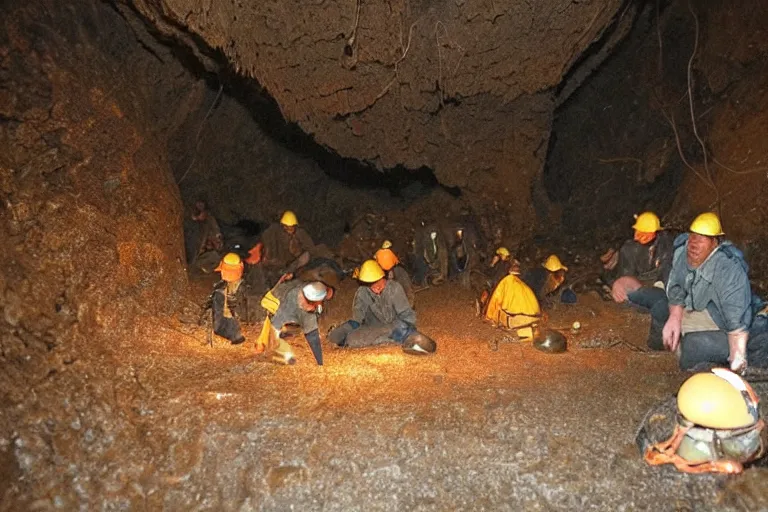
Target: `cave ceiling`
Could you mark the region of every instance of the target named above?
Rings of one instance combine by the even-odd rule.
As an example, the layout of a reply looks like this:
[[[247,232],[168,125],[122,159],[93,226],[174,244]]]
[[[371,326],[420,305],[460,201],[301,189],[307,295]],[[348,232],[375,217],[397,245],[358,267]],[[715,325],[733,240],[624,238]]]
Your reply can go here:
[[[533,180],[541,175],[558,91],[566,90],[564,78],[578,75],[578,66],[590,61],[584,55],[597,53],[594,46],[615,44],[623,23],[631,23],[635,4],[614,0],[463,0],[441,1],[286,0],[272,1],[240,0],[125,0],[161,33],[189,46],[211,71],[224,65],[249,78],[273,98],[287,121],[295,123],[321,144],[346,157],[360,159],[382,170],[400,165],[415,169],[425,165],[433,170],[441,183],[492,201],[496,191],[529,193]]]

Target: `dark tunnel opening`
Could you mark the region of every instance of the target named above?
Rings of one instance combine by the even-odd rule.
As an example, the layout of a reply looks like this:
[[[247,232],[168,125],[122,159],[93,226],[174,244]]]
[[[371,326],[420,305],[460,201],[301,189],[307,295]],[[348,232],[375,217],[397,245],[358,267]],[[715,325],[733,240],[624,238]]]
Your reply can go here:
[[[691,27],[682,19],[665,25],[664,32],[657,33],[657,19],[665,14],[672,2],[637,3],[641,10],[628,34],[613,51],[555,111],[543,172],[544,187],[549,200],[562,205],[562,227],[564,232],[574,234],[613,232],[630,227],[633,215],[651,209],[663,216],[671,206],[683,181],[685,167],[680,158],[660,97],[668,90],[686,91],[685,71],[692,44]],[[644,57],[654,52],[658,35],[668,41],[663,57],[664,76],[657,76],[657,62]],[[688,132],[685,110],[679,109],[677,130]],[[691,143],[682,149],[695,161],[695,149]],[[557,91],[562,92],[566,79]],[[585,54],[581,60],[586,61],[590,55]]]
[[[206,81],[213,92],[224,83],[224,92],[245,106],[251,112],[253,120],[262,128],[265,134],[290,151],[313,161],[332,179],[349,188],[387,192],[391,198],[415,199],[434,188],[442,188],[454,197],[461,197],[461,190],[457,187],[448,187],[440,184],[433,170],[425,166],[415,169],[410,169],[402,165],[387,169],[380,170],[370,163],[342,156],[330,148],[317,142],[312,134],[307,133],[295,123],[286,121],[275,101],[254,79],[232,72],[223,55],[217,54],[215,59],[225,67],[219,75],[209,76]],[[191,60],[192,56],[186,55]]]

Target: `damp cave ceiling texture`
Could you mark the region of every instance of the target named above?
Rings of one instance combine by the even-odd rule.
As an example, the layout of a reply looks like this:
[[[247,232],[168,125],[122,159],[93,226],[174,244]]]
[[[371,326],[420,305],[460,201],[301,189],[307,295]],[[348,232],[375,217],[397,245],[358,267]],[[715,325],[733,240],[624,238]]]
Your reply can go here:
[[[541,174],[555,103],[555,89],[589,45],[597,39],[626,6],[620,0],[455,0],[443,1],[361,0],[123,0],[131,3],[156,29],[190,46],[218,49],[238,73],[255,79],[276,101],[285,118],[343,156],[365,160],[383,169],[402,164],[410,168],[431,167],[442,184],[457,187],[476,196],[492,196],[500,191],[530,193],[531,182]],[[198,53],[211,69],[218,64]],[[352,52],[344,52],[348,41],[352,40]]]

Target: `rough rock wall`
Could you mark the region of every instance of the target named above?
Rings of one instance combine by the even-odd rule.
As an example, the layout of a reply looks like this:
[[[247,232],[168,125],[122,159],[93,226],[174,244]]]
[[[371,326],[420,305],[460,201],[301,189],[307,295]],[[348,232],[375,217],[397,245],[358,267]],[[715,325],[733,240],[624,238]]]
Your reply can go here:
[[[692,34],[684,12],[677,9],[663,13],[669,20],[662,35],[667,40],[662,57],[663,76],[659,75],[658,45],[655,4],[647,4],[630,35],[598,72],[590,77],[557,112],[553,124],[553,132],[544,175],[544,183],[551,200],[562,206],[562,227],[565,232],[587,236],[599,231],[620,231],[621,236],[626,236],[628,227],[632,225],[632,215],[648,208],[665,213],[675,197],[676,190],[683,177],[683,163],[678,159],[674,135],[660,107],[665,94],[669,95],[672,108],[664,107],[675,117],[681,133],[688,135],[684,105],[678,102],[686,83],[686,63],[692,47]]]
[[[765,194],[768,154],[762,141],[768,121],[767,68],[768,4],[749,0],[734,2],[691,2],[700,26],[695,58],[690,62],[696,40],[696,22],[686,1],[676,0],[660,7],[649,3],[630,36],[615,53],[556,113],[545,179],[550,198],[564,206],[563,228],[582,237],[598,231],[620,237],[628,235],[633,214],[649,207],[659,212],[668,226],[685,229],[693,217],[703,210],[719,208],[730,237],[752,243],[763,235],[766,212],[761,199]],[[707,164],[693,129],[688,91],[689,61],[694,114],[698,133],[707,149]],[[752,251],[753,257],[760,257],[761,251]]]
[[[136,0],[131,3],[163,33],[197,46],[198,41],[223,53],[234,68],[257,81],[276,100],[285,118],[344,156],[359,158],[386,169],[401,164],[413,169],[425,166],[432,168],[442,184],[460,187],[475,205],[505,204],[511,230],[529,231],[533,213],[530,189],[540,174],[549,135],[555,88],[577,58],[619,12],[621,1],[572,2],[562,0],[489,2],[326,1],[214,2],[199,0]]]
[[[707,148],[707,167],[715,187],[704,186],[704,181],[690,171],[680,194],[679,208],[692,212],[705,208],[719,208],[729,235],[746,242],[766,235],[765,225],[768,215],[764,199],[768,184],[768,148],[765,143],[765,134],[768,128],[768,3],[746,0],[727,2],[718,0],[707,3],[698,10],[700,25],[700,48],[694,63],[695,109],[699,132]],[[696,153],[694,167],[701,176],[706,174],[703,155],[696,139],[692,137]],[[689,12],[689,23],[694,23]]]
[[[178,306],[187,286],[183,263],[180,200],[155,129],[161,126],[156,107],[164,102],[154,94],[168,85],[157,73],[152,88],[139,87],[164,65],[141,49],[120,16],[105,3],[59,1],[4,4],[0,33],[0,287],[0,500],[25,490],[65,510],[99,495],[105,496],[122,488],[128,476],[137,477],[150,458],[133,423],[138,414],[134,406],[139,386],[127,362],[135,345],[152,341],[133,335],[136,317],[167,314]],[[133,461],[116,470],[113,454],[118,445],[135,453]],[[41,503],[28,503],[29,509],[40,509]]]
[[[768,129],[768,4],[759,1],[743,0],[732,2],[718,0],[707,3],[697,11],[700,23],[700,50],[694,64],[694,85],[698,91],[694,106],[700,135],[707,148],[706,166],[698,141],[691,135],[694,158],[689,158],[696,172],[688,171],[673,208],[683,225],[699,212],[709,209],[720,211],[726,235],[744,249],[750,266],[753,285],[763,297],[768,296],[768,232],[765,227],[768,222],[768,204],[765,200],[768,189],[768,146],[764,143]]]

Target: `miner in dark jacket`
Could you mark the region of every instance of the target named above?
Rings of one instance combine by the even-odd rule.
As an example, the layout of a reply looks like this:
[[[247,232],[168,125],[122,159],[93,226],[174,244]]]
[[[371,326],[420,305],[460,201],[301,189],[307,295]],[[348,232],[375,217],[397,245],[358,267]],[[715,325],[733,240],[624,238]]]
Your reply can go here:
[[[263,246],[261,261],[266,267],[275,268],[283,271],[290,272],[309,262],[309,253],[314,247],[314,243],[308,232],[300,226],[295,213],[289,210],[284,212],[279,223],[273,223],[263,233],[261,239]]]
[[[462,287],[466,288],[470,288],[470,274],[472,269],[476,264],[477,257],[476,248],[476,238],[469,240],[467,235],[466,228],[459,227],[453,231],[453,240],[449,248],[449,275],[451,279],[457,280]]]
[[[215,270],[221,273],[221,280],[214,285],[214,290],[208,300],[205,309],[212,308],[213,333],[230,340],[233,345],[243,343],[246,339],[241,330],[237,309],[237,305],[240,300],[243,271],[244,266],[239,256],[235,253],[227,253]]]
[[[315,247],[313,240],[305,229],[298,225],[298,220],[294,212],[288,210],[283,213],[279,223],[273,223],[262,233],[260,241],[250,249],[248,257],[245,261],[249,265],[246,280],[250,291],[259,296],[275,285],[280,277],[286,273],[291,273],[311,260],[310,253]]]
[[[203,200],[197,200],[194,206],[191,218],[193,223],[190,227],[190,243],[187,248],[187,258],[190,265],[206,273],[210,273],[219,262],[221,257],[220,252],[224,245],[223,237],[218,222],[209,210],[207,202]]]
[[[645,212],[637,216],[633,229],[635,230],[633,239],[625,242],[617,254],[604,259],[604,280],[611,288],[611,296],[616,303],[630,303],[650,311],[657,302],[665,299],[664,287],[671,269],[674,234],[662,230],[659,218],[652,212]]]
[[[537,267],[526,272],[522,275],[522,279],[534,292],[538,301],[542,303],[552,294],[559,289],[564,282],[568,268],[561,261],[557,255],[551,254],[540,267]]]
[[[449,250],[444,236],[440,229],[435,226],[422,226],[416,233],[414,244],[413,266],[414,270],[414,282],[420,285],[439,285],[448,278],[449,266]]]

